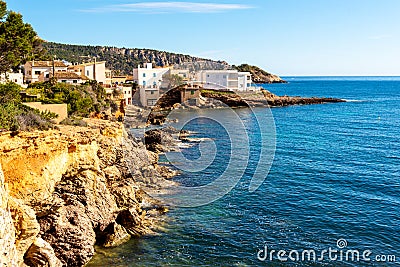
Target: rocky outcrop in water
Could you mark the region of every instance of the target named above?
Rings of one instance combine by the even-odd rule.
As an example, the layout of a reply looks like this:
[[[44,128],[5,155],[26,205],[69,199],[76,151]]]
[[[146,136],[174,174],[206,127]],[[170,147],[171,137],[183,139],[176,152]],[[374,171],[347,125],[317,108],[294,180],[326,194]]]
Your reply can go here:
[[[110,122],[89,120],[89,127],[60,126],[60,131],[53,130],[46,132],[22,132],[12,136],[8,133],[1,133],[0,138],[0,162],[5,176],[0,175],[0,223],[1,229],[0,234],[2,245],[0,249],[1,265],[16,266],[25,264],[29,266],[84,266],[95,254],[94,244],[110,247],[122,244],[131,238],[151,233],[158,214],[162,213],[161,205],[150,198],[140,188],[140,184],[151,184],[155,186],[164,179],[157,170],[157,154],[148,153],[143,143],[127,139],[122,125]]]
[[[252,66],[247,64],[243,64],[238,66],[232,66],[239,71],[244,72],[250,72],[252,75],[252,81],[257,84],[261,84],[282,83],[287,83],[277,75],[273,74],[272,74],[256,66]]]

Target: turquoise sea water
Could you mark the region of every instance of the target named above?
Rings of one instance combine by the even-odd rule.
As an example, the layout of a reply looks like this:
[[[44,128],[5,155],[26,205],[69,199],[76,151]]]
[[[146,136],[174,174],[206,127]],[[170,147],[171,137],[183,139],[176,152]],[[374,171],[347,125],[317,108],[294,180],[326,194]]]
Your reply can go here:
[[[277,148],[271,170],[264,184],[253,194],[247,190],[257,160],[259,127],[253,127],[251,112],[246,109],[237,110],[250,132],[252,158],[243,178],[229,194],[209,205],[195,208],[174,208],[168,215],[168,221],[160,235],[131,241],[127,244],[111,251],[112,257],[101,259],[101,263],[94,263],[90,266],[397,266],[400,262],[400,77],[286,77],[288,84],[264,85],[268,90],[279,95],[336,97],[351,100],[344,103],[276,108],[272,109],[276,127]],[[314,250],[318,253],[328,248],[337,249],[338,239],[346,239],[348,249],[363,251],[371,249],[370,262],[331,261],[327,258],[321,261],[260,261],[256,255],[267,245],[269,250]],[[202,185],[211,181],[226,168],[225,157],[229,156],[229,138],[224,130],[207,119],[200,119],[187,125],[187,129],[198,132],[197,137],[215,138],[219,150],[215,162],[203,173],[185,173],[175,179],[188,186]],[[397,263],[380,263],[375,260],[392,255],[396,256]],[[185,151],[187,157],[195,157],[199,153],[196,146]],[[263,114],[262,108],[254,111]]]

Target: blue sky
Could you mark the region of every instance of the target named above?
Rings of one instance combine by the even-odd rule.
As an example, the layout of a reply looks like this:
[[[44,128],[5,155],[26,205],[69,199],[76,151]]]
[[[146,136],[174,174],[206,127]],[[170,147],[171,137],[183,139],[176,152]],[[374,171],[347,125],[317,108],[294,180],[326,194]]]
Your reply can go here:
[[[23,14],[25,21],[31,23],[41,38],[49,41],[76,44],[104,45],[134,48],[149,48],[181,53],[219,60],[225,60],[232,64],[247,63],[257,65],[267,70],[280,75],[400,75],[400,1],[396,0],[232,0],[221,1],[211,0],[174,1],[105,0],[7,0],[8,8]]]

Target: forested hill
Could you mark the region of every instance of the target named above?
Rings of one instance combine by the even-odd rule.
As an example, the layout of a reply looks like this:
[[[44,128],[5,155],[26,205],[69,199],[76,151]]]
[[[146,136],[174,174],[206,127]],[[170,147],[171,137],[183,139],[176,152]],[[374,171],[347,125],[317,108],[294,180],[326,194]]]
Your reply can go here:
[[[114,74],[131,74],[134,67],[137,67],[138,64],[149,62],[153,63],[158,66],[170,66],[179,65],[183,68],[187,68],[192,70],[213,69],[217,70],[230,68],[230,66],[227,62],[221,61],[216,61],[194,57],[188,55],[178,54],[162,51],[148,49],[126,48],[121,48],[101,46],[71,45],[49,42],[42,44],[48,52],[49,56],[55,56],[59,59],[63,59],[72,62],[81,62],[84,60],[83,56],[97,57],[98,61],[107,61],[107,67],[117,73]]]
[[[203,70],[212,70],[235,69],[242,71],[248,71],[252,73],[253,81],[257,83],[277,83],[284,82],[280,77],[269,73],[255,66],[245,64],[238,66],[232,66],[224,61],[217,61],[195,57],[188,55],[179,54],[162,51],[148,49],[126,48],[122,48],[102,46],[74,45],[46,42],[43,45],[47,52],[47,57],[52,59],[54,55],[58,58],[74,63],[80,63],[88,59],[83,57],[96,57],[98,61],[106,61],[106,67],[112,70],[114,75],[131,75],[133,68],[137,68],[138,64],[151,63],[161,67],[168,66],[173,66],[177,68],[181,68],[188,69],[192,71]]]

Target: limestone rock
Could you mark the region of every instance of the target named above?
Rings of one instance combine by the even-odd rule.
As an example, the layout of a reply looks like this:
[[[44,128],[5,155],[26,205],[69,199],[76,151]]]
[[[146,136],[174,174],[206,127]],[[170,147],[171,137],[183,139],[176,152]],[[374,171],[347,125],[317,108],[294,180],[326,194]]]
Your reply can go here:
[[[2,170],[0,164],[0,266],[18,266],[18,254],[15,245],[15,229],[11,214],[8,207],[9,203],[9,197],[8,192],[4,183],[4,178]]]
[[[146,230],[144,226],[141,219],[145,214],[145,213],[140,214],[134,209],[128,209],[120,212],[117,217],[116,222],[124,227],[131,236],[137,237],[145,234],[147,229]]]
[[[18,258],[19,263],[24,262],[23,257],[25,253],[36,239],[40,231],[40,226],[36,219],[36,215],[33,209],[26,205],[20,200],[12,198],[10,198],[9,203],[10,209],[14,223],[15,228],[16,238],[15,246],[17,250],[19,259]]]
[[[117,247],[130,240],[131,236],[126,230],[124,227],[114,222],[113,222],[105,229],[103,233],[104,237],[103,236],[104,239],[102,243],[103,247],[108,248]]]
[[[24,262],[30,266],[83,266],[88,263],[94,254],[94,245],[103,234],[107,232],[105,246],[115,246],[126,241],[130,235],[138,236],[150,233],[155,218],[148,218],[143,210],[143,193],[139,193],[143,184],[155,185],[164,179],[157,173],[156,164],[159,157],[155,154],[149,154],[141,141],[129,139],[124,131],[122,124],[98,120],[85,120],[89,127],[81,127],[60,125],[58,130],[43,132],[21,132],[14,136],[0,132],[0,162],[4,169],[4,179],[0,171],[0,245],[0,263],[9,266],[23,266]],[[149,204],[146,209],[151,210],[154,206],[151,200],[146,200]],[[9,184],[9,191],[6,190],[5,184]]]
[[[49,243],[54,250],[56,256],[61,262],[63,266],[83,266],[88,263],[94,254],[94,245],[96,241],[96,235],[93,229],[92,222],[86,213],[84,205],[76,201],[72,201],[53,213],[39,220],[41,229],[41,236],[45,241]]]
[[[41,238],[37,238],[31,246],[25,255],[25,264],[31,267],[61,267],[62,265],[61,261],[57,258],[52,247],[51,247],[49,243],[45,241]]]

